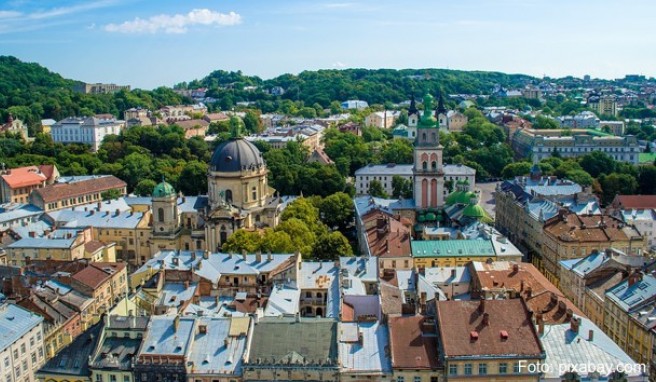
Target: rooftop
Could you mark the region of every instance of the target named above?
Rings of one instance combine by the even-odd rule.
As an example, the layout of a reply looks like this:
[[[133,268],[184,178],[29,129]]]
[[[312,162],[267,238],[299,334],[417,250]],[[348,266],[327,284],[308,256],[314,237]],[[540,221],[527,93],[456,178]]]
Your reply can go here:
[[[43,321],[42,317],[33,313],[14,304],[4,303],[0,307],[0,349],[3,350],[5,349],[21,337],[38,325]]]
[[[90,356],[93,352],[100,338],[103,327],[103,322],[101,321],[85,331],[64,348],[58,351],[54,357],[47,361],[45,365],[40,368],[37,374],[53,374],[65,376],[89,377],[90,373],[88,365]]]
[[[10,169],[0,172],[0,178],[12,189],[35,186],[44,184],[48,178],[41,170],[40,167],[34,166],[29,166],[25,167],[22,167]]]
[[[628,208],[643,209],[656,208],[656,195],[617,195],[612,203],[615,208]]]
[[[424,316],[417,315],[415,316],[406,316],[390,317],[389,322],[391,357],[392,366],[396,369],[429,369],[434,370],[439,367],[437,352],[437,338],[434,324],[428,322]]]
[[[441,258],[452,257],[494,257],[495,253],[494,248],[490,240],[416,240],[411,243],[413,257],[420,258],[443,257]]]
[[[193,373],[200,373],[241,375],[242,360],[246,344],[246,335],[231,335],[231,327],[239,318],[200,317],[196,319],[196,329],[194,335],[193,344],[187,361],[192,363],[192,367]],[[251,318],[245,318],[247,324]]]
[[[251,345],[248,363],[255,364],[261,363],[278,365],[283,368],[286,363],[297,364],[311,364],[334,368],[337,364],[338,353],[337,346],[337,323],[334,319],[320,318],[301,318],[298,323],[295,319],[283,318],[263,318],[256,323],[252,334]]]
[[[33,191],[42,199],[44,203],[49,203],[64,199],[77,197],[93,193],[101,192],[112,189],[123,189],[127,186],[125,182],[109,174],[108,176],[98,177],[71,183],[57,183],[40,188]]]
[[[338,324],[339,332],[339,353],[341,368],[342,372],[353,373],[365,372],[368,375],[374,374],[387,373],[391,372],[391,364],[389,354],[387,347],[389,342],[387,328],[375,321],[355,323],[357,322],[341,323]]]
[[[635,273],[625,280],[610,289],[606,292],[606,298],[616,303],[622,309],[626,312],[633,310],[656,298],[656,277],[651,274],[641,275],[643,274]]]
[[[152,316],[143,340],[143,345],[139,353],[139,357],[144,355],[151,356],[167,355],[176,356],[183,356],[188,353],[188,348],[193,334],[194,326],[194,318],[187,317],[167,316]]]
[[[458,301],[436,301],[437,310],[438,330],[441,341],[441,346],[445,356],[450,358],[459,357],[473,358],[478,357],[497,357],[502,356],[524,358],[530,357],[539,358],[543,357],[543,351],[538,338],[527,308],[522,299],[504,300]],[[485,307],[481,310],[481,302]],[[483,320],[487,317],[487,323]]]

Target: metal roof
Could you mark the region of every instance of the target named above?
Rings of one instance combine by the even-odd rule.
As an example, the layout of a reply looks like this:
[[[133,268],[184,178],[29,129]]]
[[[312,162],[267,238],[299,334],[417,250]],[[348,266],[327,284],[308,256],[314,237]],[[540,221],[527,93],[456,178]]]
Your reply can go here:
[[[153,316],[150,321],[143,342],[139,355],[168,355],[183,356],[188,354],[188,348],[190,344],[194,328],[194,318],[187,317],[167,316]]]
[[[387,349],[389,342],[389,337],[387,327],[378,323],[376,320],[371,322],[351,323],[339,323],[339,355],[342,372],[351,373],[365,372],[369,375],[377,373],[391,373],[391,360]]]
[[[206,332],[202,333],[200,329],[196,329],[193,335],[193,343],[187,361],[192,363],[192,370],[191,374],[202,374],[206,373],[214,375],[231,375],[238,376],[242,374],[242,360],[246,344],[246,336],[231,336],[230,333],[231,326],[234,319],[228,318],[206,317],[197,317],[196,322],[197,328],[204,326]]]
[[[494,248],[490,240],[427,240],[423,241],[412,241],[411,244],[413,257],[423,258],[430,257],[477,257],[482,256],[491,257],[495,256]]]
[[[27,310],[17,305],[8,303],[3,303],[0,307],[0,350],[4,351],[8,347],[43,321],[42,317]]]
[[[641,280],[636,281],[633,285],[629,286],[628,279],[622,282],[610,289],[606,292],[606,297],[613,301],[622,309],[627,312],[645,303],[650,300],[653,300],[656,295],[656,277],[650,274],[647,274],[642,276]]]

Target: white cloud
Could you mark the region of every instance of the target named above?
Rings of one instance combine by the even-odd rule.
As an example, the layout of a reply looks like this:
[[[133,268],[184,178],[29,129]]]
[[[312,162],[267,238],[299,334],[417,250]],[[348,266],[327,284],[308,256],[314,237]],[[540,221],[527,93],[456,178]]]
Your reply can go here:
[[[21,16],[21,13],[16,11],[12,11],[0,10],[0,19],[5,19],[12,18],[16,17]]]
[[[152,16],[147,19],[136,18],[132,21],[128,21],[118,24],[111,24],[105,25],[104,29],[109,32],[128,33],[152,33],[163,32],[171,34],[175,34],[186,33],[190,26],[198,25],[209,26],[213,25],[220,26],[231,26],[241,23],[241,16],[235,12],[223,13],[217,12],[207,9],[195,9],[186,14],[172,14],[174,15],[163,14]]]
[[[340,69],[345,67],[345,64],[339,61],[336,62],[331,65],[333,66],[331,67]]]

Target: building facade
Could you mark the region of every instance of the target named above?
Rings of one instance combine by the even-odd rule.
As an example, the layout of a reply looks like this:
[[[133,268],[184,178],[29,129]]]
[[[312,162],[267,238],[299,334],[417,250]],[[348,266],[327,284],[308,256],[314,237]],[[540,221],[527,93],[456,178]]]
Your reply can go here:
[[[112,119],[103,119],[92,117],[69,117],[58,122],[51,126],[51,135],[54,142],[67,143],[78,143],[90,145],[93,152],[98,150],[105,136],[110,135],[119,135],[121,131],[125,128],[125,122],[121,120]]]

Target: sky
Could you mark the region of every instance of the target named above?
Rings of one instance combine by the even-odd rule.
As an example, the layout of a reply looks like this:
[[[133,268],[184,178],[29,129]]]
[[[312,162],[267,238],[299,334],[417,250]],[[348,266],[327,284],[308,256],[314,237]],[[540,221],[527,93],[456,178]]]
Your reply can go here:
[[[424,1],[396,0],[0,0],[0,55],[13,55],[24,61],[36,62],[68,78],[90,82],[106,82],[148,89],[201,78],[215,70],[237,70],[266,79],[286,73],[298,73],[304,70],[354,68],[443,68],[467,70],[486,70],[554,77],[590,75],[594,78],[619,78],[627,74],[656,75],[656,34],[653,30],[656,0],[428,0]]]

